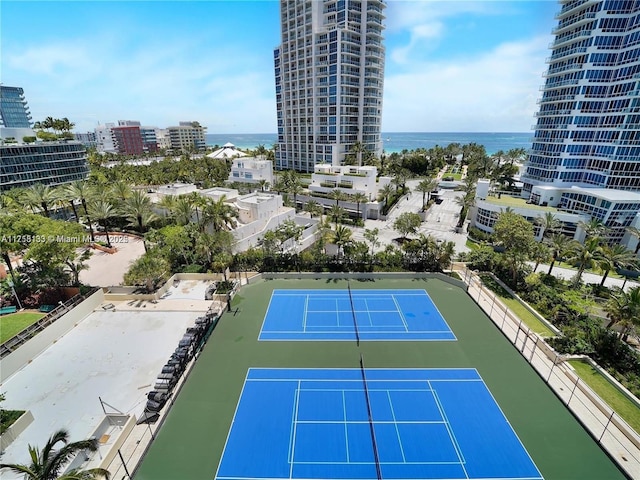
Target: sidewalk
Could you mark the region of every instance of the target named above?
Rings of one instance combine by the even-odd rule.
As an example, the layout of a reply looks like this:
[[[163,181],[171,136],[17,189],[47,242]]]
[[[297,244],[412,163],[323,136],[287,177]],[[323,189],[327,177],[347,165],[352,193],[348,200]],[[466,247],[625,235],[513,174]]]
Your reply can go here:
[[[625,282],[623,279],[608,276],[605,281],[605,286],[610,288],[613,287],[624,287],[624,291],[640,286],[638,282],[630,279]],[[566,280],[570,280],[575,277],[577,270],[557,266],[553,266],[552,273],[553,276]],[[602,280],[602,275],[588,272],[584,272],[582,275],[582,281],[586,284],[597,284],[599,285]],[[546,273],[549,269],[549,265],[540,264],[535,272],[542,272]],[[528,263],[533,267],[535,265],[532,261]]]
[[[640,436],[581,380],[570,365],[565,362],[566,358],[556,353],[543,339],[533,332],[489,290],[483,286],[480,278],[461,264],[454,264],[454,268],[467,286],[467,292],[518,350],[562,401],[573,413],[601,446],[631,478],[640,478]]]

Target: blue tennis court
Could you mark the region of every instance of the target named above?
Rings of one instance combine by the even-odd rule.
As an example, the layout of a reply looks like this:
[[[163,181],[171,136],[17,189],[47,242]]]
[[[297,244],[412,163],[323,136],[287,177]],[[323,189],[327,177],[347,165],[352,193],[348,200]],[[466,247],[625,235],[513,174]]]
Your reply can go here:
[[[455,336],[425,290],[351,290],[351,297],[348,290],[289,290],[275,289],[272,294],[258,340],[335,340],[347,341],[356,339],[356,324],[360,340],[372,341],[403,340],[456,340]]]
[[[215,480],[270,479],[377,479],[374,440],[382,479],[499,479],[522,480],[543,479],[540,473],[475,369],[366,369],[366,382],[372,420],[370,424],[361,369],[252,369],[248,372],[216,475]]]

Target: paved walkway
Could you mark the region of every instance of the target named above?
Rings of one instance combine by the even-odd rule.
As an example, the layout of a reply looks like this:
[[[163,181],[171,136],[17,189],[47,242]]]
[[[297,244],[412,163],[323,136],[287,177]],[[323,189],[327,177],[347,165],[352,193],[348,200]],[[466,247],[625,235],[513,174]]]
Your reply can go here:
[[[93,253],[87,262],[89,268],[80,272],[80,281],[87,285],[104,287],[122,285],[125,273],[129,270],[131,263],[144,254],[144,246],[142,241],[138,238],[125,235],[116,235],[110,234],[110,240],[113,246],[117,249],[117,253],[111,254],[97,250],[92,250]],[[105,235],[96,235],[96,240],[102,241],[106,241]]]
[[[461,264],[455,264],[454,269],[467,285],[469,294],[521,353],[549,386],[590,432],[597,441],[631,478],[640,478],[640,436],[581,380],[564,357],[556,353],[543,339],[523,325],[519,318],[498,299],[493,292],[487,289],[476,275]]]
[[[622,279],[608,276],[605,281],[605,286],[610,288],[613,287],[624,287],[625,292],[640,285],[637,281],[629,280],[625,281]],[[569,280],[575,277],[577,270],[555,266],[552,268],[552,275],[558,278]],[[588,272],[584,272],[582,276],[582,281],[586,284],[599,284],[602,280],[602,275]],[[550,266],[541,264],[538,267],[537,272],[548,272]],[[536,264],[529,262],[532,267]]]

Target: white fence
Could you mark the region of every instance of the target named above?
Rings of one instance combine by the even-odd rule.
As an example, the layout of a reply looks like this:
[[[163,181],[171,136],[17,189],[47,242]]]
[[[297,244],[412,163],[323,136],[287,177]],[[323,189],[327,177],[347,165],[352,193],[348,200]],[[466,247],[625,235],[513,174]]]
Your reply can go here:
[[[457,266],[456,270],[466,284],[468,293],[527,360],[537,372],[592,436],[631,478],[640,479],[640,435],[616,413],[578,376],[565,357],[559,354],[540,337],[529,329],[516,315],[511,312],[491,290],[484,286],[480,278],[468,268]]]

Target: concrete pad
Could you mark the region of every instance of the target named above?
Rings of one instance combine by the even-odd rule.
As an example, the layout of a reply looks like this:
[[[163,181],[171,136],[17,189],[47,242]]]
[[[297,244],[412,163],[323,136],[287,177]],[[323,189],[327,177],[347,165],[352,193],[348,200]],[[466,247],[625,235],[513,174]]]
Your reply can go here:
[[[117,253],[111,254],[97,250],[92,250],[93,253],[87,262],[89,268],[80,272],[80,281],[87,285],[104,287],[109,286],[122,285],[125,273],[129,270],[130,266],[133,262],[144,254],[144,245],[142,240],[137,238],[125,235],[109,235],[112,246],[117,249]],[[102,235],[96,235],[96,240],[102,241],[106,241],[106,236]]]
[[[34,420],[2,454],[2,463],[29,463],[28,444],[42,446],[53,432],[60,428],[69,429],[71,441],[87,438],[103,418],[104,414],[98,397],[119,411],[138,416],[143,412],[146,398],[163,366],[174,351],[188,326],[192,326],[201,312],[139,310],[135,313],[131,311],[96,311],[80,322],[68,333],[1,385],[0,390],[7,395],[2,407],[10,409],[29,409],[33,414]],[[20,478],[3,472],[3,479],[10,480]]]
[[[162,297],[162,299],[175,300],[190,299],[197,300],[204,300],[207,288],[215,282],[208,280],[180,280],[178,284],[171,287]]]

